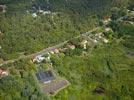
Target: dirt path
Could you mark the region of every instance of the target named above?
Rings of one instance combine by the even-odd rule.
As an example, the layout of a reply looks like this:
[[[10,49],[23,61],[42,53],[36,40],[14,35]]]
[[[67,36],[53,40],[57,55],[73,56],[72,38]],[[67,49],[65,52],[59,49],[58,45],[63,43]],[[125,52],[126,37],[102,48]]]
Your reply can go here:
[[[66,44],[69,40],[68,40],[66,41],[65,41],[54,46],[46,48],[38,52],[28,55],[20,57],[19,57],[16,59],[4,61],[4,62],[0,64],[0,66],[10,63],[12,63],[21,59],[31,58],[38,55],[42,55],[54,49],[59,48]],[[89,34],[94,31],[100,28],[101,27],[97,27],[87,32],[77,36],[73,38],[78,38],[82,36],[84,34],[86,35]]]

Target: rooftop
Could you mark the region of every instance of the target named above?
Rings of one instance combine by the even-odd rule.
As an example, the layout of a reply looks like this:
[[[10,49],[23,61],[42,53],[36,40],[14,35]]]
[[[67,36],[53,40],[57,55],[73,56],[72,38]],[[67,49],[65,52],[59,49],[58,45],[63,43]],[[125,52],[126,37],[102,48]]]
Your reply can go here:
[[[5,12],[6,10],[6,5],[0,5],[0,12]]]
[[[67,46],[71,49],[75,49],[75,45],[69,45]]]
[[[38,80],[42,83],[48,83],[55,79],[53,74],[52,71],[48,70],[49,71],[40,71],[37,73],[36,74]]]
[[[48,86],[44,87],[43,91],[48,94],[54,95],[54,94],[63,89],[69,85],[69,82],[66,80],[62,80],[60,81],[59,81],[56,83],[52,85],[51,84]]]
[[[8,74],[8,71],[0,69],[0,78],[3,77],[8,76],[9,72]]]

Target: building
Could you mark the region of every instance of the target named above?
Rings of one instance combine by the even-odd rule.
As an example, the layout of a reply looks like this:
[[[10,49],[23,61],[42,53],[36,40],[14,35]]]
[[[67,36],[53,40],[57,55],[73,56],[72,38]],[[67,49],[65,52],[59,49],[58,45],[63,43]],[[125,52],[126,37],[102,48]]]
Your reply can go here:
[[[37,56],[32,60],[34,63],[37,62],[39,63],[43,61],[44,59],[45,61],[45,57],[41,56],[43,55],[39,55]]]
[[[54,51],[50,51],[51,54],[54,54]]]
[[[43,10],[39,9],[39,13],[43,13]]]
[[[51,59],[51,56],[49,52],[48,53],[44,55],[45,59],[46,62],[50,62],[51,61],[50,57]]]
[[[88,48],[87,47],[87,43],[88,41],[87,40],[83,40],[81,43],[84,49]]]
[[[6,5],[0,5],[0,12],[6,12]]]
[[[53,49],[49,52],[52,54],[56,53],[55,54],[61,53],[59,51],[59,49],[55,49],[57,48]]]
[[[111,31],[111,28],[107,27],[105,29],[106,33],[107,32]]]
[[[73,50],[75,49],[75,45],[68,45],[69,48]]]
[[[59,51],[64,53],[65,52],[69,49],[65,47],[66,48],[60,48]]]
[[[34,13],[32,15],[34,18],[38,16],[36,15],[38,14]]]
[[[8,71],[7,71],[0,69],[0,78],[4,77],[9,75]]]
[[[104,43],[108,43],[109,41],[109,40],[104,38],[103,41]]]
[[[93,41],[94,43],[98,43],[98,42],[95,38]]]
[[[37,79],[42,83],[46,83],[44,84],[49,83],[51,82],[51,81],[55,79],[55,78],[51,70],[47,70],[49,71],[39,71],[37,74],[36,72]]]
[[[103,33],[101,32],[94,35],[100,39],[102,38]]]
[[[51,14],[51,11],[43,11],[43,15]]]
[[[104,25],[105,24],[108,24],[111,20],[112,19],[108,16],[105,16],[103,20]]]

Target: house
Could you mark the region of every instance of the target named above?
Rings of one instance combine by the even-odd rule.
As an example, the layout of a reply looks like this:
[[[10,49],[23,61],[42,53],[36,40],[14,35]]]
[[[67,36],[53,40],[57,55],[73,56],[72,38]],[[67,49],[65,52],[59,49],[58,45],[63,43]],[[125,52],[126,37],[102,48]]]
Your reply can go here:
[[[103,33],[98,33],[94,35],[100,39],[102,38]]]
[[[39,13],[43,13],[43,10],[39,9]]]
[[[84,49],[88,48],[86,47],[87,45],[88,40],[87,42],[87,40],[83,40],[81,43]]]
[[[65,52],[69,49],[66,47],[64,48],[60,48],[59,51],[61,52]]]
[[[50,14],[51,14],[51,11],[45,11],[44,10],[43,15]]]
[[[40,82],[45,84],[49,83],[53,80],[55,79],[55,78],[51,70],[47,70],[49,71],[40,71],[37,73],[36,74],[37,78]]]
[[[0,69],[0,78],[5,77],[9,75],[8,71],[7,71]]]
[[[108,16],[105,16],[103,20],[104,25],[105,24],[108,24],[111,20],[112,19]]]
[[[93,93],[98,94],[104,94],[105,93],[105,89],[102,87],[96,87],[94,91],[93,92]]]
[[[98,43],[98,42],[95,38],[93,41],[94,43]]]
[[[44,59],[45,61],[45,57],[41,56],[43,55],[39,55],[35,57],[32,61],[34,62],[38,62],[38,63],[43,61]]]
[[[6,12],[6,5],[0,5],[0,12]]]
[[[129,24],[134,25],[134,22],[130,21],[128,21]]]
[[[105,29],[106,33],[107,32],[111,31],[111,28],[107,27]]]
[[[50,51],[51,54],[54,54],[54,51]]]
[[[128,8],[127,10],[128,14],[130,11]]]
[[[38,14],[34,13],[32,15],[34,18],[38,16],[36,15]]]
[[[108,43],[110,41],[104,38],[103,41],[104,43]]]
[[[53,49],[49,52],[57,54],[59,53],[59,49],[55,49],[57,48]]]
[[[69,48],[73,50],[75,49],[75,45],[68,45]]]
[[[26,10],[26,13],[29,13],[29,10]]]

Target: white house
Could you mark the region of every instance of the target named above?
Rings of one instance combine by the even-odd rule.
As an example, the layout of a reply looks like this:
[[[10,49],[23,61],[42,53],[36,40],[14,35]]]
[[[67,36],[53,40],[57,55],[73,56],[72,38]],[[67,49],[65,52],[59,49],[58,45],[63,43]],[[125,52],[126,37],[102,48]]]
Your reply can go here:
[[[39,13],[43,13],[43,9],[42,11],[40,8]]]
[[[52,50],[49,52],[52,54],[56,53],[54,54],[56,54],[60,53],[59,49],[56,48]]]
[[[111,29],[112,28],[106,27],[105,30],[107,32],[109,32]]]
[[[99,42],[95,39],[94,42],[95,43]]]
[[[100,39],[102,38],[102,34],[104,33],[98,33],[94,35]]]
[[[85,50],[87,47],[87,42],[89,41],[86,40],[83,40],[81,43],[83,46]]]
[[[51,54],[54,54],[54,51],[50,51]]]
[[[44,58],[46,57],[41,56],[43,55],[40,55],[36,56],[33,60],[33,62],[41,62],[46,59]]]
[[[34,13],[32,15],[34,18],[38,16],[36,15],[38,14]]]
[[[0,69],[0,77],[4,77],[9,75],[8,71],[7,71]]]
[[[111,18],[107,17],[109,18],[105,18],[103,21],[104,24],[108,24],[111,20]]]
[[[68,45],[69,48],[73,50],[75,49],[75,45]]]
[[[44,10],[43,15],[50,14],[51,14],[51,11],[45,11]]]
[[[4,12],[2,13],[6,12],[6,7],[7,9],[6,5],[0,5],[0,12]]]
[[[104,40],[103,38],[104,43],[108,43],[109,41],[109,40],[104,38]]]

